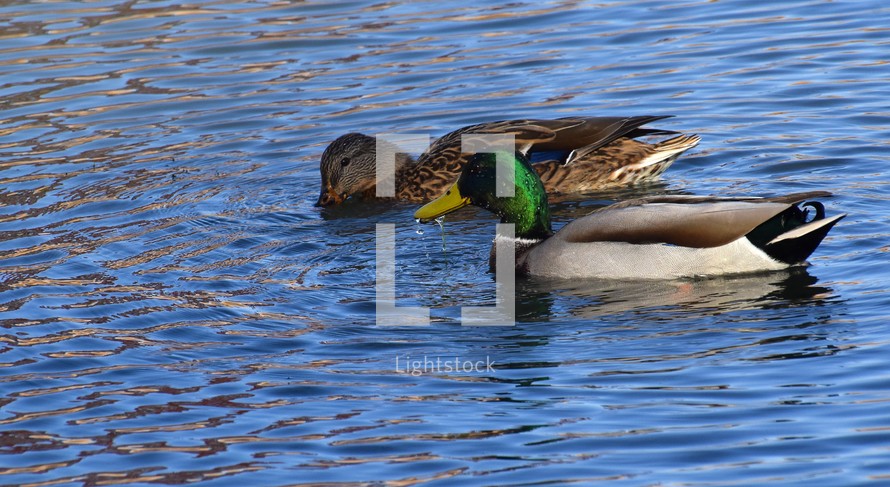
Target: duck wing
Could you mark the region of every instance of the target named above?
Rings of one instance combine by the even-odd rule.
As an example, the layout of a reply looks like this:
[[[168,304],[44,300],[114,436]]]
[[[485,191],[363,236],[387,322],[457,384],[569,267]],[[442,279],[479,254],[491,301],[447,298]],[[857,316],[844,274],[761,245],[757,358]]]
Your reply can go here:
[[[450,153],[453,158],[455,154],[460,154],[460,148],[463,136],[474,134],[510,134],[515,138],[516,149],[525,152],[572,151],[583,147],[587,151],[594,151],[622,137],[632,138],[649,135],[673,134],[677,132],[655,129],[644,129],[640,126],[659,120],[672,117],[672,115],[656,116],[612,117],[568,117],[557,119],[532,119],[508,120],[471,125],[449,133],[434,142],[421,159],[427,159],[444,152]]]
[[[662,243],[686,247],[701,248],[717,247],[734,241],[748,234],[764,223],[804,201],[813,198],[831,196],[828,192],[817,191],[767,198],[728,198],[710,197],[664,196],[631,200],[599,209],[584,217],[566,225],[552,237],[570,243],[601,242],[622,242],[634,244]]]
[[[594,151],[615,141],[620,138],[635,138],[648,135],[658,135],[675,134],[676,132],[658,129],[645,129],[641,127],[652,122],[672,117],[672,115],[628,117],[569,117],[553,120],[534,120],[532,124],[548,128],[556,134],[552,139],[535,144],[532,151],[575,150],[583,147],[587,151]]]

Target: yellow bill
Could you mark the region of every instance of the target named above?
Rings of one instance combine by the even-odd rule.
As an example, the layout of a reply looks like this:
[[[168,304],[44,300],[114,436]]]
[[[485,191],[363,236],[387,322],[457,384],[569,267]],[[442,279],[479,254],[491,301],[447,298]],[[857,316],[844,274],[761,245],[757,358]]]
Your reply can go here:
[[[470,204],[469,198],[462,196],[459,191],[455,183],[443,194],[437,198],[423,206],[415,212],[414,217],[424,223],[434,220],[434,219],[457,210]]]

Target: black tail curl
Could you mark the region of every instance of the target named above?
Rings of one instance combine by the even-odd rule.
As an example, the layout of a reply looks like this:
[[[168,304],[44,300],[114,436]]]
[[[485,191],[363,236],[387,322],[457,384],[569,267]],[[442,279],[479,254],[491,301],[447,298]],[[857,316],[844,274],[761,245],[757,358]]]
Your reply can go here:
[[[834,224],[828,224],[793,238],[787,238],[771,243],[777,237],[796,228],[825,218],[825,206],[819,201],[808,201],[799,205],[793,205],[786,210],[760,225],[746,235],[751,242],[774,259],[789,264],[797,264],[805,261],[822,241]],[[812,219],[808,219],[810,209],[814,210],[815,214]]]

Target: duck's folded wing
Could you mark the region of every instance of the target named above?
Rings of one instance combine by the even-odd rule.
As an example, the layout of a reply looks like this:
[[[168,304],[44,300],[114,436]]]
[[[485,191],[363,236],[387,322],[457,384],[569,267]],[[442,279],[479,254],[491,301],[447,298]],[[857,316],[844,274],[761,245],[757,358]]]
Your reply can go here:
[[[534,144],[533,151],[572,150],[583,147],[591,151],[595,150],[609,144],[619,138],[624,137],[634,138],[646,135],[671,134],[676,132],[656,129],[644,129],[640,127],[646,124],[671,117],[669,114],[662,116],[606,117],[572,117],[553,120],[536,120],[528,121],[532,124],[545,127],[553,131],[556,135],[550,140]]]
[[[591,151],[609,144],[619,138],[624,137],[634,138],[646,135],[671,134],[676,132],[664,130],[640,128],[645,124],[671,117],[671,115],[658,116],[612,117],[569,117],[558,119],[532,119],[510,120],[484,123],[465,127],[447,134],[435,141],[427,151],[427,155],[446,151],[460,154],[462,142],[470,145],[465,152],[476,152],[487,150],[486,146],[490,140],[483,137],[473,137],[473,135],[509,134],[515,138],[515,149],[525,152],[560,151],[566,153],[582,147]]]
[[[634,204],[618,204],[598,210],[563,227],[554,237],[573,243],[606,241],[625,242],[634,244],[663,243],[687,247],[704,248],[721,246],[741,238],[758,226],[811,195],[819,196],[825,193],[810,193],[765,199],[729,199],[683,198],[671,197],[638,202]]]

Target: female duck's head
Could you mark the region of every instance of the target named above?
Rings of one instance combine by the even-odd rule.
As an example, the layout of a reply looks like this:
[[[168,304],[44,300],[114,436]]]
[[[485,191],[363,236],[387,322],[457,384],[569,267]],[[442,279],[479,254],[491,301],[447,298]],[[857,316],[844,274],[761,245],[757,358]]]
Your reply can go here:
[[[476,153],[468,162],[457,181],[446,193],[419,209],[415,214],[415,218],[425,222],[452,212],[467,205],[473,205],[486,209],[499,216],[502,223],[512,223],[516,225],[515,233],[518,238],[545,238],[552,234],[548,202],[546,192],[540,179],[525,156],[521,153],[496,152],[498,153]]]

